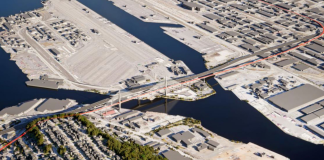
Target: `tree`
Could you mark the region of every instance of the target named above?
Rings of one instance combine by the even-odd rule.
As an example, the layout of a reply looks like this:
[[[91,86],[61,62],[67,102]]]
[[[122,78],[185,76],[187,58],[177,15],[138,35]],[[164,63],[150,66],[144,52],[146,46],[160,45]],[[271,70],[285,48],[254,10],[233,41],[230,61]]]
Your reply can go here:
[[[60,155],[64,155],[66,151],[66,148],[62,145],[58,148],[58,152]]]
[[[51,149],[52,149],[52,145],[50,144],[49,144],[45,146],[44,153],[47,154],[48,154]]]
[[[37,141],[37,145],[43,145],[44,141],[43,135],[42,135],[40,136],[39,136]]]

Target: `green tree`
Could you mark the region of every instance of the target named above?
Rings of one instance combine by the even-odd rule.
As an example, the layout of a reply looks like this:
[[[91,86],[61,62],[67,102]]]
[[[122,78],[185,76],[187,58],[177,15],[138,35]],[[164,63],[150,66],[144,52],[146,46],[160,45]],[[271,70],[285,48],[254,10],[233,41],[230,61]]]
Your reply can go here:
[[[62,144],[60,147],[59,145],[58,152],[60,155],[64,155],[66,151],[66,149]]]
[[[47,144],[45,147],[44,151],[45,155],[46,153],[47,155],[52,148],[52,145],[51,144]]]

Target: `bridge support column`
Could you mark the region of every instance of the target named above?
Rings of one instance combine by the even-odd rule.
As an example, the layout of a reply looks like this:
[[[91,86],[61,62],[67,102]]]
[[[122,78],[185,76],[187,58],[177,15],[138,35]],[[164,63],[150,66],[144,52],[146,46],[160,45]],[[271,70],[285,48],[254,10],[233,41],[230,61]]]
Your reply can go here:
[[[167,78],[165,76],[165,96],[167,96]]]
[[[121,93],[119,89],[119,111],[121,111]]]
[[[166,97],[165,102],[165,113],[167,113],[167,109],[168,101],[167,102],[168,99]]]
[[[141,101],[142,100],[138,99],[138,105],[141,105]]]

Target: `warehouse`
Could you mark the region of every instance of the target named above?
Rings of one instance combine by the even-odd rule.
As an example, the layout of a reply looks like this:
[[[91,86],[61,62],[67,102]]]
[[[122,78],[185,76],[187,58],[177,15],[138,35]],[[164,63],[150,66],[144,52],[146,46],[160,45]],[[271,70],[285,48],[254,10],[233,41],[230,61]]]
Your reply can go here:
[[[256,13],[260,13],[259,14],[269,18],[271,18],[275,16],[265,11],[261,10],[257,10]]]
[[[5,108],[0,111],[0,117],[3,118],[8,115],[9,116],[19,116],[23,114],[27,113],[39,105],[43,100],[33,99],[35,100],[31,100],[26,102],[21,103],[19,106],[14,106]]]
[[[323,108],[321,105],[317,104],[314,104],[310,106],[301,110],[301,112],[306,113],[304,114],[309,114]]]
[[[324,138],[324,132],[321,130],[317,128],[319,127],[313,126],[307,126],[307,128],[308,128],[313,132],[316,134],[317,134],[323,138]]]
[[[169,160],[190,160],[190,158],[184,157],[180,154],[177,152],[172,150],[168,150],[168,151],[162,153],[163,156]]]
[[[294,66],[293,67],[293,68],[299,71],[303,71],[309,68],[310,68],[310,67],[304,64],[298,64]]]
[[[164,137],[171,133],[171,130],[167,129],[163,129],[158,132],[157,133],[160,137]]]
[[[27,86],[36,87],[51,89],[58,89],[58,85],[59,85],[57,82],[53,81],[47,81],[35,79],[30,80],[32,81],[27,81],[26,84]]]
[[[301,120],[308,124],[310,124],[316,120],[320,119],[319,118],[319,117],[312,113],[310,114],[309,114],[300,118]]]
[[[195,10],[199,11],[203,11],[204,9],[205,8],[201,5],[191,2],[182,1],[182,7],[193,11]]]
[[[313,113],[320,118],[324,118],[324,109],[321,109],[315,112]]]
[[[289,10],[293,8],[293,6],[283,3],[279,3],[281,4],[276,4],[276,6],[283,8],[287,10]]]
[[[294,52],[290,52],[289,54],[295,57],[304,61],[306,61],[308,58],[309,60],[309,58],[299,53]]]
[[[251,39],[246,39],[242,41],[248,44],[252,45],[256,44],[256,41],[255,41]]]
[[[252,46],[254,45],[246,44],[242,44],[241,47],[242,48],[249,51],[254,53],[255,52],[261,50],[259,48]]]
[[[279,62],[276,62],[275,65],[282,67],[284,67],[292,64],[298,61],[294,59],[286,59]]]
[[[269,98],[269,101],[283,110],[289,113],[296,111],[300,109],[316,102],[324,98],[324,91],[321,90],[309,84],[306,84],[299,87],[273,97]]]
[[[318,53],[324,53],[324,47],[321,46],[317,44],[309,44],[311,45],[307,45],[306,47],[312,50],[317,52]]]
[[[316,58],[312,58],[308,59],[305,61],[315,66],[318,66],[320,64],[317,60]]]
[[[36,110],[40,112],[53,111],[58,111],[66,109],[71,103],[71,101],[66,99],[67,100],[62,100],[50,98],[46,100],[41,104],[41,105],[36,108]]]
[[[234,71],[231,72],[229,72],[222,75],[218,76],[219,79],[223,79],[229,77],[238,73],[240,72]]]
[[[217,31],[217,30],[211,27],[206,25],[207,24],[200,23],[202,24],[198,24],[196,25],[207,31],[211,33],[213,33]]]
[[[204,17],[205,17],[212,20],[221,19],[222,19],[222,18],[214,14],[205,14]]]

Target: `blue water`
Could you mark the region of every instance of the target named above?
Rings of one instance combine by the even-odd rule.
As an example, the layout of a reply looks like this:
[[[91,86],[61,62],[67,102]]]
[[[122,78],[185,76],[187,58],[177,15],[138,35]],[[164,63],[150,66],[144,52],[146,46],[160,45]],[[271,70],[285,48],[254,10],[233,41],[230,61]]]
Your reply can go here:
[[[260,113],[245,102],[238,100],[234,94],[223,90],[220,86],[215,86],[217,94],[209,98],[193,102],[172,101],[167,104],[167,113],[174,115],[181,115],[195,118],[201,120],[203,125],[210,130],[228,139],[246,142],[252,142],[259,145],[288,157],[294,160],[322,160],[324,156],[324,147],[320,145],[315,145],[293,137],[286,134],[280,130]],[[163,33],[159,26],[170,26],[166,24],[161,24],[145,23],[114,6],[106,0],[81,0],[79,1],[114,23],[172,59],[181,59],[189,66],[192,71],[198,73],[206,70],[204,66],[201,54],[184,45]],[[75,99],[79,102],[89,103],[103,97],[96,94],[83,92],[62,90],[56,91],[26,87],[24,83],[27,79],[13,61],[9,61],[9,55],[0,50],[0,75],[2,75],[0,81],[0,107],[4,107],[17,104],[17,103],[35,98],[49,97],[60,98],[68,98]],[[7,16],[21,11],[25,11],[40,7],[39,0],[6,0],[1,2],[0,9],[0,16]],[[165,112],[164,100],[140,109],[141,110],[148,110],[161,112]],[[133,101],[122,106],[129,108],[133,107],[137,103]],[[215,80],[209,80],[210,84],[214,84]]]

